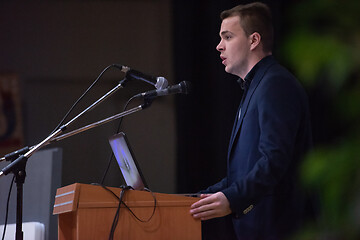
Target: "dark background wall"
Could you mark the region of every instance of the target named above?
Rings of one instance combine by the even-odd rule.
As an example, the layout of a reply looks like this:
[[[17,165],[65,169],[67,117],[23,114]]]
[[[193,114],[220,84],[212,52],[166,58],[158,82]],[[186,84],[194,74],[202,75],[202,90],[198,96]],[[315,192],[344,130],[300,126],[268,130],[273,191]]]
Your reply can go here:
[[[170,84],[174,84],[172,54],[171,13],[171,2],[166,0],[139,1],[0,1],[0,72],[16,72],[21,79],[25,142],[26,145],[33,145],[44,139],[56,126],[70,107],[105,67],[113,63],[123,64],[153,75],[166,77]],[[155,191],[166,192],[174,192],[176,175],[175,166],[176,139],[175,128],[174,101],[172,97],[157,99],[150,108],[126,118],[123,122],[122,129],[128,136],[131,145],[147,179],[151,188]],[[108,158],[111,151],[107,138],[116,132],[117,121],[67,139],[52,146],[63,148],[63,161],[62,184],[66,185],[76,182],[90,183],[100,181],[107,164]],[[134,94],[153,88],[143,82],[129,82],[127,86],[87,115],[79,119],[69,130],[94,122],[122,111],[126,100]],[[74,112],[78,113],[83,109],[117,84],[124,76],[119,70],[109,70]],[[117,187],[122,183],[122,177],[118,167],[114,161],[104,184]],[[131,106],[137,106],[142,102],[134,102]]]

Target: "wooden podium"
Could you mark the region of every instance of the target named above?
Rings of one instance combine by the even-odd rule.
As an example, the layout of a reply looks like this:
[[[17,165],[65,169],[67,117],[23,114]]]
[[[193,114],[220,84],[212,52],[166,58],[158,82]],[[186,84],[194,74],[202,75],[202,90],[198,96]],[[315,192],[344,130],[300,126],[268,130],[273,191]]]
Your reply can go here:
[[[120,211],[118,224],[114,235],[114,239],[134,240],[134,239],[145,240],[159,239],[190,240],[201,240],[201,221],[193,219],[189,212],[191,204],[197,201],[198,198],[189,197],[178,195],[156,193],[152,194],[145,191],[127,190],[124,195],[123,200],[136,216],[142,220],[147,220],[152,215],[154,208],[154,195],[156,199],[156,208],[153,217],[147,222],[139,222],[122,203]],[[118,205],[118,199],[102,187],[93,185],[75,183],[58,189],[56,194],[53,214],[59,215],[58,220],[58,240],[75,240],[108,239],[111,228]],[[121,189],[117,188],[108,188],[118,196],[119,196]]]

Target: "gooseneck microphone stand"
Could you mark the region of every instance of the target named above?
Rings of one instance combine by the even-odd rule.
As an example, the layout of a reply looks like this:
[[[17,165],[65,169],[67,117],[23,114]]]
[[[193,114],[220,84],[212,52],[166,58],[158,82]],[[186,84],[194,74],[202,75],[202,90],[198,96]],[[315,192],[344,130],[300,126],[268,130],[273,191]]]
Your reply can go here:
[[[121,88],[123,88],[124,79],[115,87],[92,104],[87,108],[72,119],[68,122],[52,133],[42,141],[40,143],[29,148],[24,148],[12,153],[12,158],[14,159],[11,163],[1,170],[0,177],[9,174],[11,171],[14,175],[17,188],[17,196],[16,219],[16,229],[15,240],[23,240],[22,222],[23,208],[23,185],[25,181],[26,175],[26,164],[29,157],[37,151],[44,146],[71,136],[119,118],[133,113],[143,109],[151,105],[152,99],[144,99],[145,103],[139,106],[109,118],[100,121],[95,123],[63,135],[59,136],[59,134],[66,130],[70,125],[87,112],[91,110]],[[14,155],[20,154],[20,156],[15,159]],[[22,153],[27,152],[24,154]]]

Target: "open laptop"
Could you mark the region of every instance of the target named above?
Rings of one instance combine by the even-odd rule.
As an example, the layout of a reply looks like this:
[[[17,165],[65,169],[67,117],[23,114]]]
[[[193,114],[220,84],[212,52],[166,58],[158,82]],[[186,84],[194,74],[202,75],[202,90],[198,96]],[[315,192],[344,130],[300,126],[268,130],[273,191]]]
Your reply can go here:
[[[125,133],[121,132],[114,135],[109,138],[109,142],[111,146],[112,150],[117,161],[121,171],[126,184],[136,190],[143,190],[144,188],[148,188],[148,186],[137,162],[131,149],[127,139]]]
[[[109,142],[115,157],[116,158],[126,184],[136,190],[142,190],[145,188],[149,189],[138,163],[136,160],[128,142],[126,135],[122,132],[114,135],[109,138]],[[197,193],[178,194],[190,197],[198,197],[201,195]]]

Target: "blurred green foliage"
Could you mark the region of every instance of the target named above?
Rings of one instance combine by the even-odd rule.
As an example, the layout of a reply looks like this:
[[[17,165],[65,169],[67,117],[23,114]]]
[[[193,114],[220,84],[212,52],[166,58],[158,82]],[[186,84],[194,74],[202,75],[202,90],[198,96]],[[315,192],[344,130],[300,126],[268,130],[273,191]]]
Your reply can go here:
[[[289,13],[289,24],[290,30],[281,50],[282,57],[290,66],[296,75],[308,89],[320,86],[326,90],[331,99],[328,103],[333,113],[328,119],[332,124],[344,126],[342,130],[336,137],[320,145],[315,145],[313,150],[306,159],[302,167],[303,184],[309,189],[315,192],[318,197],[319,206],[317,219],[309,224],[296,239],[360,239],[360,12],[360,0],[337,1],[333,0],[302,0],[293,5]]]

